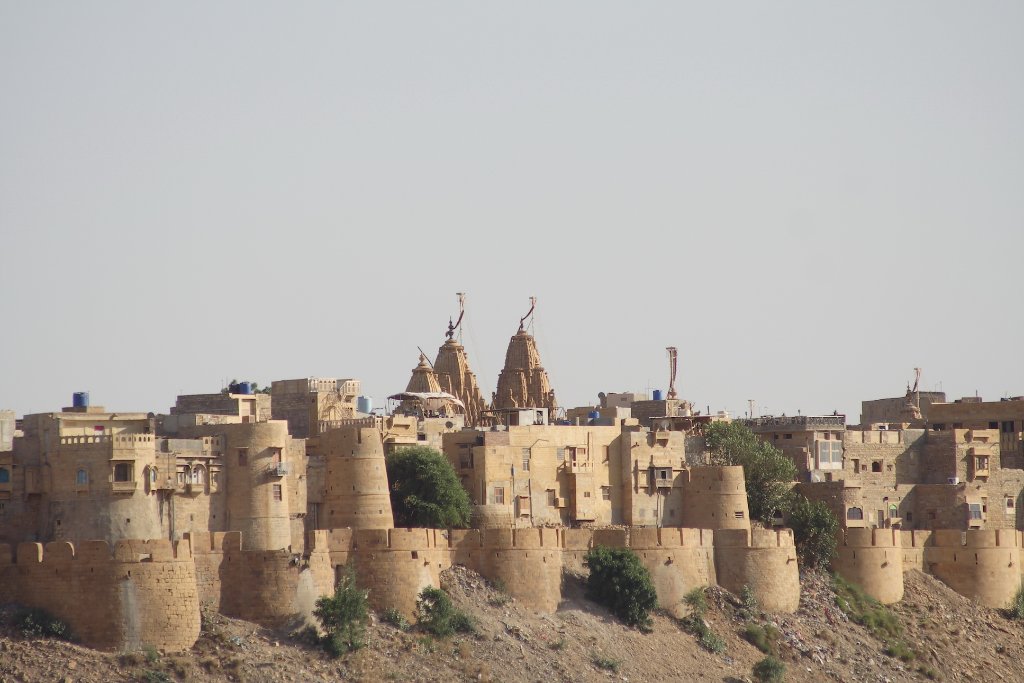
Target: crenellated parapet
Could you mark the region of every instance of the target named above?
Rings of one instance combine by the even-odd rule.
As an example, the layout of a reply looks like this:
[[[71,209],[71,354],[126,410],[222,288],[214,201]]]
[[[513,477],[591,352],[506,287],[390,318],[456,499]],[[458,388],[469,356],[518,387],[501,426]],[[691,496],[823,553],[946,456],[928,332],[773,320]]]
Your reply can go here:
[[[901,531],[894,529],[862,528],[850,528],[841,532],[837,546],[837,554],[832,564],[833,569],[846,579],[857,584],[868,594],[884,604],[895,603],[902,599],[904,591],[904,554],[901,538]]]
[[[1021,546],[1021,533],[1014,530],[937,530],[932,533],[929,543],[924,546],[923,559],[925,571],[935,576],[959,593],[988,607],[1003,608],[1009,604],[1021,584],[1020,550]]]
[[[301,615],[309,615],[318,596],[333,593],[334,571],[326,549],[313,549],[306,558],[283,549],[277,550],[245,549],[240,532],[186,535],[194,554],[199,595],[204,603],[213,605],[223,614],[263,624],[280,624]]]
[[[182,650],[192,647],[199,635],[200,619],[195,567],[188,543],[163,540],[122,540],[111,546],[106,541],[90,541],[74,545],[68,542],[20,543],[13,555],[10,546],[0,546],[0,598],[47,611],[66,623],[79,641],[91,647],[108,650],[138,649],[146,645],[166,650]]]

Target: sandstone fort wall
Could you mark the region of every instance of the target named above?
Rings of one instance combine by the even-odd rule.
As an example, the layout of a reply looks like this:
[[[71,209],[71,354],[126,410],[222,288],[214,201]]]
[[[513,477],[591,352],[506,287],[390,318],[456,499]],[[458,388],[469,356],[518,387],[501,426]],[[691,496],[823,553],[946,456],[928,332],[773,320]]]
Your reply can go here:
[[[183,650],[191,647],[199,636],[200,618],[195,568],[188,544],[165,541],[126,541],[118,541],[113,548],[104,541],[85,542],[76,546],[62,540],[48,544],[20,543],[13,555],[10,546],[0,546],[0,598],[48,611],[67,624],[74,635],[85,645],[105,650],[138,649],[145,645],[166,650]]]

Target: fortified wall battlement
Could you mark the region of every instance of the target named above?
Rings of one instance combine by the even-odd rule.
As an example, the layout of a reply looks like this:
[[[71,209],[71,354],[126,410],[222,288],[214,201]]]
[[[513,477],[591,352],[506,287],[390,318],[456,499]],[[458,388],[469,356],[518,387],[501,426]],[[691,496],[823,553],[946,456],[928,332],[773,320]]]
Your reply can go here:
[[[594,529],[547,528],[448,530],[426,529],[340,529],[312,532],[309,544],[317,554],[325,549],[334,568],[354,562],[360,586],[370,590],[370,603],[377,609],[393,607],[410,616],[414,613],[417,595],[426,586],[439,586],[440,572],[454,564],[465,565],[491,580],[503,583],[510,594],[529,608],[554,612],[562,600],[562,570],[583,571],[584,554],[595,545],[632,548],[651,573],[661,604],[670,609],[680,605],[684,595],[695,587],[719,584],[735,592],[749,584],[766,610],[794,612],[799,602],[799,585],[795,551],[791,532],[668,528]]]
[[[200,634],[200,617],[196,578],[196,569],[188,543],[163,540],[143,541],[125,540],[116,543],[112,549],[106,541],[88,541],[75,546],[67,542],[19,543],[14,555],[9,545],[0,545],[0,603],[16,601],[27,606],[44,609],[66,623],[74,635],[85,645],[99,649],[140,649],[145,645],[166,650],[180,650],[192,647]]]
[[[903,531],[888,529],[847,529],[842,534],[833,568],[845,578],[860,585],[869,595],[886,604],[898,601],[903,595],[903,571],[915,569],[933,575],[959,593],[988,607],[1005,608],[1022,584],[1021,549],[1024,544],[1024,533],[1013,530],[967,530]]]
[[[335,576],[326,551],[315,549],[304,559],[285,550],[244,550],[240,532],[185,534],[194,558],[198,600],[225,615],[263,624],[280,624],[301,615],[310,614],[319,596],[333,594]]]

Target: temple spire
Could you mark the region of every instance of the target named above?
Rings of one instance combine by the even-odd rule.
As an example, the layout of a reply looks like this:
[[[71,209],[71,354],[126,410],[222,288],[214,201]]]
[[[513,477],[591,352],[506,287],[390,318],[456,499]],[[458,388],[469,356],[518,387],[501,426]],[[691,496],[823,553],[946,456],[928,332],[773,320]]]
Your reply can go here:
[[[554,392],[550,385],[548,375],[541,364],[539,354],[534,336],[526,331],[527,326],[526,321],[532,317],[536,307],[536,297],[531,297],[531,308],[521,319],[517,333],[511,338],[507,351],[504,367],[500,373],[492,407],[494,409],[537,408],[547,408],[553,412],[557,407]]]

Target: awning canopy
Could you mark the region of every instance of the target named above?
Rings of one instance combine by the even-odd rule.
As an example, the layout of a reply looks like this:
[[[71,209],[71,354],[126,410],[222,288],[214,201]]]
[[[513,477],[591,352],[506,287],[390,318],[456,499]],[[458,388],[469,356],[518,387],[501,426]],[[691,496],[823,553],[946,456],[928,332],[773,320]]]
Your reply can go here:
[[[387,397],[392,400],[405,401],[419,401],[429,410],[435,410],[445,406],[451,405],[458,406],[464,413],[465,407],[463,402],[454,396],[446,392],[401,392]]]

